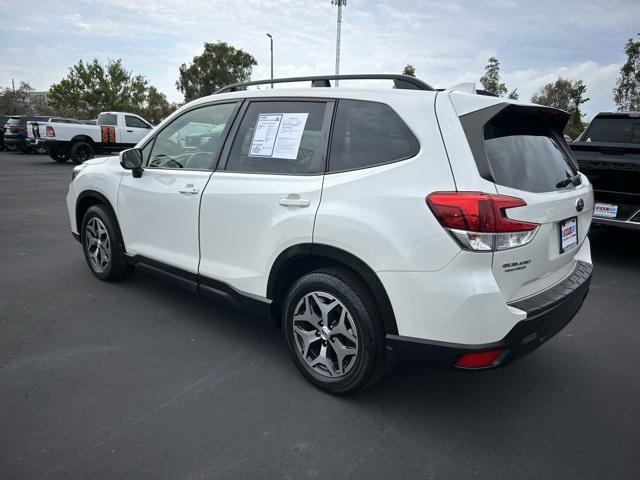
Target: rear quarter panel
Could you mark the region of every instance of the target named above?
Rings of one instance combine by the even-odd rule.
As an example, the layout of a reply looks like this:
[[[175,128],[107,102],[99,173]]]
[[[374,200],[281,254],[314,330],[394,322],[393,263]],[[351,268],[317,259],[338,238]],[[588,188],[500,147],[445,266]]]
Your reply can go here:
[[[437,222],[426,205],[425,198],[431,191],[455,189],[454,183],[434,112],[434,95],[399,96],[386,102],[400,115],[420,142],[420,152],[413,158],[385,165],[325,175],[322,198],[316,219],[313,243],[330,245],[345,250],[361,259],[375,271],[431,271],[441,269],[457,255],[460,250]]]

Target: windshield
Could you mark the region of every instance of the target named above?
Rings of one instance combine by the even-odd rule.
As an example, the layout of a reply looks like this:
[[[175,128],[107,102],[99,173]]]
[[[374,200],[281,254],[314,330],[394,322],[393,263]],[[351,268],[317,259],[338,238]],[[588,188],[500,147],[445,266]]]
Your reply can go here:
[[[568,180],[577,173],[570,157],[543,118],[514,112],[506,112],[492,119],[484,128],[484,145],[491,171],[496,184],[531,192],[544,192],[553,191],[568,185]]]
[[[633,118],[626,116],[615,116],[597,117],[593,120],[585,137],[585,141],[598,142],[621,143],[640,143],[640,118]]]

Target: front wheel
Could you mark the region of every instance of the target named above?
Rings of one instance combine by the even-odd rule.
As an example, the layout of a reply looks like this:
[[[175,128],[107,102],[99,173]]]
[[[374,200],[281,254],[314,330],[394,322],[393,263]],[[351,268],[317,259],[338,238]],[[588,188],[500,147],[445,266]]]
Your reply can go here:
[[[308,273],[296,281],[287,294],[283,306],[283,331],[294,363],[306,378],[317,387],[334,394],[346,394],[361,390],[375,383],[384,371],[384,329],[375,301],[361,279],[349,270],[338,268],[329,268]]]
[[[121,279],[129,275],[133,267],[127,262],[121,236],[115,218],[106,208],[100,205],[96,205],[89,208],[83,218],[81,230],[81,237],[85,258],[92,273],[101,280],[108,281],[113,281]]]

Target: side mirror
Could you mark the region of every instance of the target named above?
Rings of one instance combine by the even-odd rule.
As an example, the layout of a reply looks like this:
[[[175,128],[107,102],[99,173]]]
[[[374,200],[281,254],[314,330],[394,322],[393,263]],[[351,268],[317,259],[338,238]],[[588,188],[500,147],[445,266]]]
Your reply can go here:
[[[143,170],[142,165],[142,151],[137,148],[132,148],[120,152],[120,163],[123,168],[132,171],[132,176],[135,178],[141,178]]]

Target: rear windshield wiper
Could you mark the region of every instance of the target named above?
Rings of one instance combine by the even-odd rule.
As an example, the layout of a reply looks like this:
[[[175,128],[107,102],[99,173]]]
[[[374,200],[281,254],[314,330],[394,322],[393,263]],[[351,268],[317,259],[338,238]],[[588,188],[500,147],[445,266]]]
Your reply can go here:
[[[571,176],[564,180],[556,184],[556,188],[562,188],[566,187],[570,185],[577,186],[581,184],[582,182],[581,175],[578,173],[574,174],[576,175]]]

